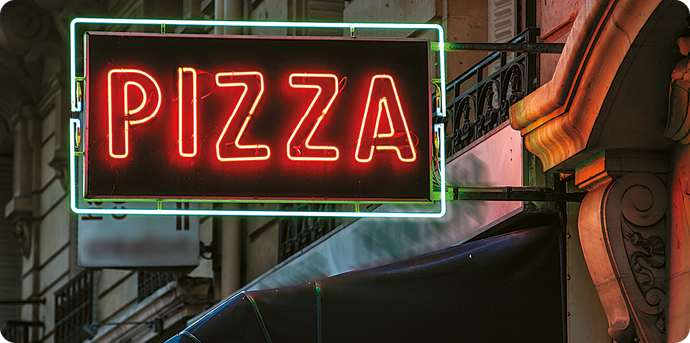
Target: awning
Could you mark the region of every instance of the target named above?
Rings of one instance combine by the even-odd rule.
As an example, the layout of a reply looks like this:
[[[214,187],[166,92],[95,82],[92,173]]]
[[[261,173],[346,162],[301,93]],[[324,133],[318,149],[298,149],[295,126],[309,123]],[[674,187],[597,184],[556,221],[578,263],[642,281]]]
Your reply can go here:
[[[276,289],[240,292],[217,306],[167,342],[200,343],[251,342],[432,342],[565,342],[565,316],[564,299],[563,237],[558,227],[546,226],[479,240],[416,258],[368,269],[338,275],[317,281]]]

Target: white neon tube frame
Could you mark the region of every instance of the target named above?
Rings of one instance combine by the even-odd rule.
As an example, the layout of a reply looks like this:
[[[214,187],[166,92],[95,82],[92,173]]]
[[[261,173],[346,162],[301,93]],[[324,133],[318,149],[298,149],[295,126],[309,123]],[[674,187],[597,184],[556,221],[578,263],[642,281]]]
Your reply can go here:
[[[348,211],[311,211],[265,210],[183,209],[154,209],[116,208],[112,209],[94,208],[79,208],[77,202],[77,185],[76,158],[83,156],[83,152],[77,152],[77,130],[81,130],[81,121],[76,118],[70,118],[70,207],[75,214],[82,215],[163,215],[186,216],[190,215],[207,216],[259,216],[282,217],[331,217],[354,218],[442,218],[446,213],[445,138],[444,124],[435,124],[433,129],[438,138],[438,155],[440,171],[440,208],[438,212],[390,212],[376,211],[370,212]],[[369,29],[438,30],[440,84],[440,107],[436,115],[446,117],[445,70],[444,33],[443,27],[438,24],[374,23],[332,23],[298,22],[248,21],[182,20],[95,18],[74,18],[70,25],[70,82],[71,108],[72,112],[82,112],[82,102],[77,99],[78,82],[86,77],[76,77],[76,28],[78,24],[154,25],[191,26],[248,27],[320,28]],[[160,202],[152,199],[149,203]]]

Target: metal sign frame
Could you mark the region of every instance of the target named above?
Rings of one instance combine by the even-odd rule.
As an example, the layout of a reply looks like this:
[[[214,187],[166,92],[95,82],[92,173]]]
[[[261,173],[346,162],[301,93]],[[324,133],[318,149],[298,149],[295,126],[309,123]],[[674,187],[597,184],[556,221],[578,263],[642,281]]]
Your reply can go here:
[[[424,206],[421,211],[412,210],[359,212],[359,203],[372,203],[368,201],[355,202],[319,201],[325,203],[343,203],[354,204],[355,211],[323,211],[265,210],[190,209],[177,209],[172,206],[181,200],[167,199],[157,199],[127,200],[158,204],[155,209],[150,208],[105,209],[80,207],[77,200],[81,190],[77,175],[78,163],[83,160],[84,152],[81,137],[82,119],[70,118],[70,207],[74,213],[82,215],[96,214],[137,215],[206,215],[229,216],[331,217],[388,218],[442,218],[446,212],[445,144],[444,140],[445,130],[443,124],[434,124],[432,132],[433,137],[432,142],[436,148],[437,155],[432,157],[439,172],[439,190],[434,192],[433,197],[434,203],[431,211],[426,211],[430,206]],[[229,21],[199,20],[129,19],[105,18],[75,18],[70,25],[70,82],[71,110],[76,118],[83,114],[82,90],[85,76],[77,76],[77,28],[83,25],[129,25],[160,26],[162,34],[170,26],[262,27],[267,28],[316,28],[349,29],[353,37],[356,29],[391,30],[421,30],[436,31],[439,46],[444,46],[444,32],[442,26],[437,24],[371,23],[345,23]],[[432,80],[439,89],[435,113],[429,114],[441,117],[446,117],[446,95],[444,91],[446,82],[444,49],[439,49],[438,54],[438,64],[441,78]],[[184,200],[184,202],[225,202],[238,203],[238,200],[194,200]],[[294,203],[290,201],[267,201],[265,202]],[[239,203],[251,203],[248,201],[239,201]]]

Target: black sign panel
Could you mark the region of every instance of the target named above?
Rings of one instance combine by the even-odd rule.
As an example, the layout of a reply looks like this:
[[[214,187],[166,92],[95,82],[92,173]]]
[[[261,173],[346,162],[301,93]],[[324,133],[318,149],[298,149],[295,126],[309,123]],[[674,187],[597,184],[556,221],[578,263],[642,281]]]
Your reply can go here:
[[[431,117],[429,63],[429,42],[425,40],[382,40],[236,37],[136,34],[88,33],[87,37],[85,155],[86,199],[226,199],[272,201],[431,201]]]

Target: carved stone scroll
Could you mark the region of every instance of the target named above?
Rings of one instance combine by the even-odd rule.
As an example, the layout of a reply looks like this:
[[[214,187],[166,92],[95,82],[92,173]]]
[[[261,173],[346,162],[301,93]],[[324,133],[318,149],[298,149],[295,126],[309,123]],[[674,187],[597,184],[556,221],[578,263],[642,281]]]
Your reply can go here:
[[[609,335],[620,343],[634,342],[657,343],[666,342],[666,324],[668,300],[665,242],[666,200],[667,194],[664,182],[652,173],[629,173],[614,181],[601,185],[590,191],[580,208],[579,227],[583,251],[588,267],[609,322]]]
[[[18,55],[24,55],[29,54],[38,55],[42,54],[44,49],[56,48],[49,43],[48,36],[52,28],[53,22],[50,13],[38,7],[31,1],[23,0],[25,1],[12,1],[2,8],[0,15],[0,44],[8,50]]]

